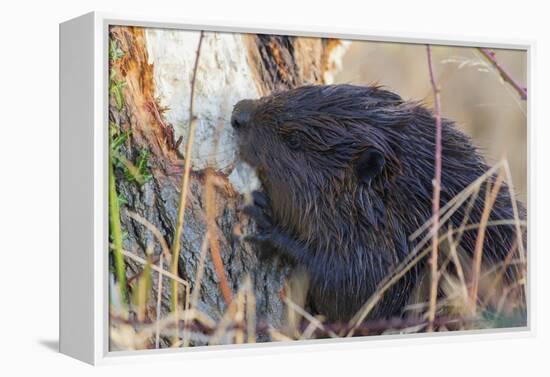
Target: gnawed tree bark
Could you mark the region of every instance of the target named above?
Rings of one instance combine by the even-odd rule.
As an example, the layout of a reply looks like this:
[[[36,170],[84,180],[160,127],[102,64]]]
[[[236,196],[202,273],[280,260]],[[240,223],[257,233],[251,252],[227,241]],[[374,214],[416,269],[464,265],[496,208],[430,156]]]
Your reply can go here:
[[[276,327],[280,327],[284,314],[280,293],[289,269],[274,262],[259,262],[250,246],[236,240],[235,232],[249,232],[252,226],[238,211],[245,193],[257,184],[255,176],[237,161],[229,121],[233,105],[242,98],[257,98],[273,91],[308,84],[329,82],[345,46],[337,40],[280,36],[205,32],[201,48],[195,85],[195,115],[198,123],[193,146],[191,179],[181,240],[181,251],[178,263],[180,277],[189,283],[191,292],[195,287],[195,279],[200,260],[200,251],[207,229],[205,181],[215,182],[214,203],[215,237],[218,241],[226,277],[232,291],[236,293],[246,277],[250,275],[256,303],[256,317]],[[110,31],[111,43],[111,81],[109,119],[112,131],[119,135],[127,133],[127,137],[117,153],[140,173],[139,161],[146,162],[142,177],[135,179],[121,168],[115,170],[117,192],[122,201],[121,220],[124,233],[123,249],[144,258],[152,251],[151,261],[158,264],[159,256],[171,245],[176,224],[187,131],[189,124],[189,98],[199,32],[123,27],[112,27]],[[220,282],[212,262],[211,254],[207,253],[197,308],[217,322],[227,309],[220,290]],[[130,258],[125,258],[129,288],[143,270],[143,265]],[[165,315],[170,309],[170,288],[166,279],[162,291],[161,314]],[[152,286],[157,287],[158,274],[153,274]],[[151,319],[156,317],[154,310],[148,308]],[[196,338],[191,344],[202,344]],[[190,298],[183,297],[184,306]],[[161,346],[169,345],[165,338]],[[148,159],[142,156],[148,150]]]

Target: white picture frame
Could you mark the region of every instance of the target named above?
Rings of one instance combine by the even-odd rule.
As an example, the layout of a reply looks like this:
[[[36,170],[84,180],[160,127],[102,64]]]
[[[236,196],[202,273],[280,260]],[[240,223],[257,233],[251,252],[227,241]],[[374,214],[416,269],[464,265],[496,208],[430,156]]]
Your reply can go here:
[[[363,40],[519,49],[526,50],[528,66],[527,87],[531,88],[532,56],[535,47],[533,41],[490,40],[428,35],[416,33],[393,34],[355,30],[323,30],[293,26],[216,23],[205,24],[176,19],[143,17],[93,12],[60,24],[60,325],[60,352],[91,364],[103,364],[161,359],[224,357],[240,354],[289,353],[299,346],[303,350],[317,350],[321,348],[342,349],[349,347],[378,347],[401,343],[426,343],[534,336],[533,285],[528,283],[528,318],[526,328],[489,330],[423,335],[391,335],[363,338],[270,343],[238,346],[234,345],[124,352],[108,352],[108,206],[107,202],[108,160],[107,106],[108,102],[108,31],[109,25],[126,25],[193,30],[266,33]],[[531,99],[527,103],[528,146],[528,187],[531,188],[533,135],[531,120]],[[529,224],[532,217],[532,196],[528,195],[527,210]],[[529,250],[528,265],[534,266],[534,250]],[[528,282],[534,282],[533,269],[529,268]],[[531,230],[528,235],[529,245],[533,235]]]

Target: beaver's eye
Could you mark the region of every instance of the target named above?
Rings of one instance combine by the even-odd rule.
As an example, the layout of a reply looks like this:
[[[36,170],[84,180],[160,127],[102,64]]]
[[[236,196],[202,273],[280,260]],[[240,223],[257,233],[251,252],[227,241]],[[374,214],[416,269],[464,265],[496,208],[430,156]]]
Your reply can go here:
[[[301,145],[301,142],[299,137],[300,136],[295,133],[290,133],[290,134],[286,136],[286,142],[290,149],[296,150],[300,149]]]

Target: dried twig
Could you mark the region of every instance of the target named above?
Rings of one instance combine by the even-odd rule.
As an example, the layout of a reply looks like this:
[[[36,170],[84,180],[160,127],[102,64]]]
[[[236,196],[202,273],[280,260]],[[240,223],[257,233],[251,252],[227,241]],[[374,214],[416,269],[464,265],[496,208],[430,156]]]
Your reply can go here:
[[[200,52],[204,33],[201,30],[196,53],[196,57],[190,87],[189,126],[185,154],[184,172],[182,180],[176,228],[174,234],[172,249],[171,273],[176,276],[178,272],[178,265],[180,250],[180,240],[182,233],[186,204],[190,178],[191,162],[192,148],[196,124],[193,113],[194,101],[194,92],[197,70],[200,56]],[[176,282],[172,280],[171,289],[171,310],[177,318],[178,302],[178,286]]]
[[[464,298],[468,296],[467,285],[462,265],[458,256],[457,248],[458,244],[453,239],[452,231],[452,226],[449,226],[449,229],[447,235],[449,246],[449,251],[459,279],[461,288],[461,292]],[[464,229],[465,224],[461,225],[461,229]],[[463,233],[461,232],[459,236]]]
[[[338,337],[335,333],[329,330],[326,330],[321,322],[316,318],[305,310],[295,303],[289,298],[285,296],[283,299],[284,303],[288,306],[293,310],[300,314],[304,319],[316,328],[324,331],[331,337]]]
[[[199,261],[196,272],[195,276],[193,292],[192,291],[190,306],[192,308],[196,308],[198,301],[200,293],[202,280],[204,275],[205,264],[208,247],[208,242],[209,236],[207,231],[204,237],[201,246]]]
[[[506,273],[507,268],[513,264],[513,257],[516,253],[518,248],[518,243],[517,238],[513,244],[503,262],[499,266],[495,266],[490,270],[484,273],[486,274],[492,272],[493,269],[501,268],[496,274],[492,280],[488,289],[487,290],[488,294],[482,304],[482,307],[487,307],[488,303],[496,289],[502,281]],[[520,260],[519,262],[520,266],[522,264]]]
[[[226,304],[229,306],[232,300],[232,294],[226,276],[220,251],[219,241],[217,235],[216,213],[215,188],[214,190],[213,175],[211,169],[208,169],[206,174],[205,193],[206,216],[209,241],[212,260],[214,265],[214,268],[219,280],[219,285],[221,292]]]
[[[471,312],[475,314],[477,302],[477,296],[479,285],[479,279],[481,268],[482,254],[486,231],[486,227],[494,204],[497,198],[501,186],[503,182],[504,176],[503,172],[501,170],[494,185],[487,197],[481,217],[474,252],[473,267],[472,286],[470,292],[470,298]]]
[[[150,268],[160,274],[172,279],[173,282],[181,284],[185,287],[189,287],[189,283],[178,276],[173,274],[170,272],[160,268],[156,264],[152,264]],[[145,266],[148,262],[146,259],[142,258],[135,254],[129,251],[122,249],[122,255],[139,263]],[[113,249],[113,244],[109,246]]]
[[[516,230],[518,241],[518,247],[519,255],[523,263],[526,261],[526,253],[523,242],[523,233],[520,226],[520,216],[515,194],[514,185],[512,180],[512,176],[508,161],[504,160],[503,164],[503,168],[506,175],[506,180],[507,186],[511,200],[512,207],[514,215],[514,219],[516,220]]]
[[[219,280],[219,287],[225,302],[229,306],[232,300],[232,292],[226,276],[221,255],[219,237],[218,239],[219,229],[216,222],[217,206],[215,196],[215,186],[216,182],[214,173],[211,167],[206,169],[204,191],[206,213],[207,233],[208,240],[210,247],[211,254],[216,274]],[[219,138],[224,125],[223,122],[219,122],[216,128],[213,141],[214,147],[213,155],[209,159],[209,166],[215,166],[213,159],[217,155]]]
[[[479,48],[480,53],[492,64],[499,73],[502,79],[506,82],[510,84],[517,92],[522,100],[527,100],[527,88],[521,85],[518,81],[513,78],[509,72],[496,58],[496,53],[486,48]]]
[[[144,226],[156,237],[160,244],[164,257],[169,261],[171,256],[170,250],[167,243],[160,230],[153,224],[143,217],[137,213],[130,210],[125,210],[126,214],[133,219]]]
[[[201,246],[199,262],[195,275],[194,286],[190,299],[189,304],[189,309],[196,309],[201,288],[201,285],[204,273],[206,256],[208,248],[208,241],[209,237],[207,232],[204,237]],[[184,332],[183,337],[182,343],[184,347],[188,346],[189,340],[189,332]]]
[[[238,309],[239,296],[246,294],[244,291],[245,287],[241,286],[239,290],[236,294],[237,299],[231,301],[227,308],[227,309],[217,324],[215,332],[210,340],[210,344],[220,344],[221,340],[228,335],[228,330],[235,319]]]
[[[433,322],[435,318],[435,313],[437,293],[438,277],[438,239],[440,203],[441,172],[442,168],[441,156],[442,152],[441,140],[442,136],[441,107],[440,96],[440,91],[435,82],[431,46],[426,45],[430,80],[434,95],[435,115],[435,126],[436,130],[435,141],[435,169],[433,185],[434,189],[433,191],[432,208],[433,219],[431,236],[432,236],[431,273],[430,298],[430,306],[428,318],[429,320],[428,332],[433,331]]]
[[[252,286],[252,282],[250,277],[248,274],[245,278],[246,296],[246,313],[247,317],[246,321],[247,329],[247,343],[256,343],[256,300],[254,291]]]

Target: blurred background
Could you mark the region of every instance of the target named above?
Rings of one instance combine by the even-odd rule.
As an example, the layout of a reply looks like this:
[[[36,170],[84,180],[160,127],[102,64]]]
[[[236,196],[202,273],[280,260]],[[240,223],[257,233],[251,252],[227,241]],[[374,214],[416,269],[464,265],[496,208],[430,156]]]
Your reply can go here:
[[[523,101],[509,84],[503,82],[498,73],[482,56],[476,48],[441,46],[432,46],[432,59],[437,83],[441,91],[441,104],[443,116],[456,122],[458,128],[470,135],[490,166],[503,157],[507,158],[511,168],[515,188],[519,199],[525,203],[527,192],[527,103]],[[433,93],[429,78],[426,49],[425,45],[360,41],[353,41],[343,57],[342,68],[335,78],[335,82],[366,85],[371,84],[379,84],[401,95],[404,99],[421,100],[429,107],[433,108]],[[495,49],[496,57],[501,64],[505,66],[514,78],[523,85],[526,85],[527,55],[525,51]]]

